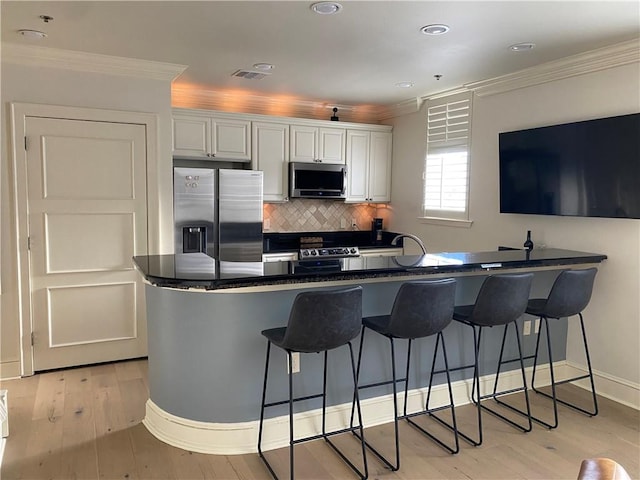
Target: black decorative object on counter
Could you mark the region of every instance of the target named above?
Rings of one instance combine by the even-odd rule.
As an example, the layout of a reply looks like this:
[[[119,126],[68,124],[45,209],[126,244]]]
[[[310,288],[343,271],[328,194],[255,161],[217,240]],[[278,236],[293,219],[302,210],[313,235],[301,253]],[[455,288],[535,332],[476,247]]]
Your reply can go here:
[[[331,110],[333,110],[333,116],[330,117],[330,120],[333,121],[339,121],[339,117],[337,116],[338,108],[335,107]]]
[[[534,245],[531,239],[531,231],[527,231],[527,235],[526,240],[523,245],[526,250],[530,251],[533,249]]]

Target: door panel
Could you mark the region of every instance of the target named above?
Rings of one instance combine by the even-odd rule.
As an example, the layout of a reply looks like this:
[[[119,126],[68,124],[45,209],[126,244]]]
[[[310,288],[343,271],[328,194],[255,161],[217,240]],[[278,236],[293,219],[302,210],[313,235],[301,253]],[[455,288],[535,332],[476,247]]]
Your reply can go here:
[[[147,254],[146,134],[144,125],[27,117],[27,183],[29,216],[31,301],[32,315],[34,370],[40,370],[146,356],[146,325],[142,283],[132,265],[131,256]]]
[[[131,259],[134,254],[134,218],[132,213],[98,214],[45,214],[45,221],[45,266],[47,274],[57,273],[90,272],[114,270],[126,270],[131,268]],[[89,248],[77,248],[75,239],[89,245],[98,245],[105,244],[110,247],[97,250]]]
[[[52,348],[126,339],[135,339],[136,334],[135,309],[135,283],[122,284],[58,287],[48,288],[47,292],[49,308],[49,323],[55,326],[51,332],[50,344]],[[92,318],[91,329],[87,328],[87,318]],[[82,303],[77,302],[77,298],[84,298]]]

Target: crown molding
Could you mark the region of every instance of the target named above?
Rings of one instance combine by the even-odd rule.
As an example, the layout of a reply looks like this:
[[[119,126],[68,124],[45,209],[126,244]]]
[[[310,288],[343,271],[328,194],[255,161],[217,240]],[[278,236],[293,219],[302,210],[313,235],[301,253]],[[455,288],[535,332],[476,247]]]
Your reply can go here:
[[[37,46],[31,46],[8,43],[2,43],[2,61],[26,66],[45,67],[93,73],[109,74],[149,78],[156,80],[172,81],[183,72],[189,66],[159,62],[66,50]]]
[[[513,90],[532,86],[625,65],[640,62],[640,39],[632,40],[575,55],[490,79],[465,84],[464,87],[472,91],[479,96],[489,96]]]
[[[379,120],[387,120],[396,117],[418,112],[420,109],[424,100],[424,97],[413,97],[411,98],[396,104],[388,106],[381,106],[379,109]]]

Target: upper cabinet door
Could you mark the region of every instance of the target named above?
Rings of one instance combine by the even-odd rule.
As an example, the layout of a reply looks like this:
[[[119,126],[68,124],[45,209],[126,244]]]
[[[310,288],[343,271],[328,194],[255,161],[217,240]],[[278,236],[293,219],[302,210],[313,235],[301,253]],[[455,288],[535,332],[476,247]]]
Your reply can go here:
[[[283,202],[288,200],[288,175],[289,153],[289,125],[280,123],[262,122],[253,122],[252,129],[252,141],[253,169],[263,171],[263,201],[268,202]]]
[[[213,117],[212,122],[213,127],[212,132],[212,152],[213,156],[223,159],[231,159],[251,161],[251,121],[223,119]]]
[[[369,160],[369,201],[376,202],[388,202],[391,198],[391,169],[392,147],[392,134],[387,132],[371,132]]]
[[[291,141],[290,158],[292,162],[304,162],[345,163],[345,145],[346,133],[345,129],[339,128],[328,128],[303,125],[291,125]]]
[[[346,151],[347,173],[348,177],[346,202],[373,202],[378,203],[390,201],[391,193],[391,176],[392,134],[388,132],[353,130],[348,130],[347,134]]]
[[[318,128],[310,126],[294,125],[290,125],[290,161],[295,162],[316,162],[318,159]]]
[[[177,156],[194,157],[202,157],[206,158],[210,157],[211,149],[211,119],[206,117],[198,116],[178,115],[174,115],[172,119],[173,155]]]
[[[251,121],[222,118],[199,113],[193,115],[185,114],[174,114],[172,119],[173,155],[179,157],[203,158],[208,159],[218,158],[222,160],[251,161]]]
[[[346,152],[347,176],[347,201],[356,202],[368,202],[368,181],[369,175],[368,170],[370,145],[370,134],[368,131],[351,130],[347,131]]]
[[[326,163],[330,163],[345,164],[345,149],[346,133],[345,129],[339,128],[318,128],[318,134],[319,138],[318,145],[318,159]]]

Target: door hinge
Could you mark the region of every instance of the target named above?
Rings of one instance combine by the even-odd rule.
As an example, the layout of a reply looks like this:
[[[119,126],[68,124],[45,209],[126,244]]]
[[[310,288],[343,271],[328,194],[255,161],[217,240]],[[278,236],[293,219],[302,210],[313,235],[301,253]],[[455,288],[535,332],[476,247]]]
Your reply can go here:
[[[24,139],[24,148],[26,152],[27,149],[27,136],[25,136]]]
[[[27,250],[30,251],[31,249],[31,242],[30,237],[27,237]]]
[[[31,346],[34,346],[35,337],[34,332],[31,332],[30,338]]]

